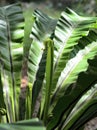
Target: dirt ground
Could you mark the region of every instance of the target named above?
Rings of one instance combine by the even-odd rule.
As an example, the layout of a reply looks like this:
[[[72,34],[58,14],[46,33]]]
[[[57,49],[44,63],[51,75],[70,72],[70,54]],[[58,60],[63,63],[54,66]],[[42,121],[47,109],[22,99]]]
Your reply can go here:
[[[97,130],[97,117],[93,119],[87,123],[86,122],[85,129],[83,130]]]

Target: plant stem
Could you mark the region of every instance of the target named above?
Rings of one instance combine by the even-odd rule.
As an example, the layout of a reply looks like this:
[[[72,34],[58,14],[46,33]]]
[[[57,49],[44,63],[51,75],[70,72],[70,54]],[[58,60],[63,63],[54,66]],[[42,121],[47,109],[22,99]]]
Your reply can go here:
[[[45,99],[44,110],[44,114],[43,118],[45,125],[47,122],[48,113],[50,100],[51,88],[52,80],[53,66],[53,41],[50,39],[48,39],[45,43],[45,44],[47,51],[47,55],[46,70],[46,90]]]

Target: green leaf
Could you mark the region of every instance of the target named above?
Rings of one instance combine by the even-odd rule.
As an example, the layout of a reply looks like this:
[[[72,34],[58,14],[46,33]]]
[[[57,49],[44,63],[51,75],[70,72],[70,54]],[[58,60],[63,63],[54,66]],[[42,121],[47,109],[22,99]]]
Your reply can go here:
[[[69,69],[65,71],[66,73],[64,73],[63,72],[63,77],[58,77],[61,79],[63,78],[63,80],[64,84],[67,77],[68,80],[61,90],[62,84],[60,84],[60,85],[53,98],[51,103],[52,103],[49,110],[49,113],[52,113],[51,121],[49,123],[47,127],[48,129],[52,129],[57,125],[58,121],[61,122],[60,119],[61,118],[62,118],[64,114],[64,116],[68,115],[68,111],[72,111],[69,109],[72,109],[74,104],[78,101],[82,94],[86,92],[91,87],[91,83],[92,83],[97,79],[97,75],[93,75],[95,74],[93,72],[92,74],[89,68],[87,73],[81,73],[81,74],[78,79],[78,85],[75,84],[74,87],[70,84],[77,81],[76,80],[78,76],[79,73],[86,70],[88,66],[87,60],[93,58],[97,53],[97,48],[94,47],[94,49],[90,46],[95,45],[93,44],[97,45],[97,43],[95,42],[91,43],[93,40],[94,42],[96,38],[91,38],[97,36],[97,35],[93,33],[95,32],[91,32],[87,37],[83,37],[80,42],[81,43],[77,45],[76,50],[77,55],[73,58],[70,60],[75,60],[73,59],[78,58],[77,62],[76,60],[75,63],[75,65],[79,66],[78,67],[78,71],[76,67],[76,69],[74,69],[73,74],[70,70],[70,66],[74,66],[73,62],[67,66],[68,68]],[[86,45],[90,48],[94,50],[89,51],[87,56],[86,54],[87,52],[85,48],[84,47]],[[81,54],[79,53],[84,51],[85,52],[82,59],[77,57],[78,54]],[[91,62],[91,65],[94,66],[93,63],[94,60],[90,60],[92,61],[89,61],[89,66]],[[66,79],[65,77],[64,79],[64,75],[66,74],[67,72]],[[83,45],[82,48],[82,50],[79,49],[81,49],[81,45]],[[96,64],[96,60],[95,58],[95,62]],[[79,64],[78,61],[79,60],[80,60]],[[83,54],[82,52],[81,56]],[[70,62],[69,60],[68,64]],[[96,70],[96,65],[95,68]],[[83,44],[84,42],[84,46]],[[65,69],[67,69],[66,67]],[[62,82],[58,82],[60,83]],[[68,102],[67,100],[68,98]],[[83,62],[84,61],[86,62]],[[78,62],[78,65],[77,64]]]
[[[88,116],[90,116],[89,114],[95,110],[95,114],[97,111],[95,108],[97,107],[97,97],[96,99],[97,91],[97,84],[95,84],[87,93],[83,95],[72,111],[71,111],[66,120],[63,127],[65,127],[62,129],[66,130],[71,129],[69,130],[73,129],[77,130],[80,125],[81,127],[81,123],[82,124],[87,120]],[[92,106],[92,110],[91,108]],[[87,115],[87,117],[85,116]],[[79,122],[79,124],[77,123]],[[85,118],[86,117],[86,120]],[[79,118],[79,121],[78,120]]]
[[[14,4],[12,5],[11,5],[0,8],[0,58],[3,64],[2,77],[3,85],[4,89],[4,93],[6,102],[6,105],[8,117],[9,122],[12,122],[18,119],[19,117],[19,103],[18,105],[19,99],[20,81],[21,70],[22,62],[23,47],[22,43],[24,34],[24,21],[22,13],[21,6],[20,4]]]
[[[53,108],[52,115],[50,122],[48,123],[47,128],[48,130],[50,129],[54,129],[56,125],[57,128],[57,125],[61,124],[62,121],[62,123],[65,122],[66,117],[72,109],[69,108],[73,107],[72,108],[74,107],[73,104],[77,104],[76,103],[87,90],[89,90],[94,82],[97,80],[97,76],[90,73],[81,73],[78,78],[78,80],[75,87],[74,88],[69,90],[71,92],[68,94],[63,94],[65,95],[60,98],[59,99],[55,107]],[[65,118],[63,121],[63,117],[65,116]],[[61,121],[60,119],[61,117]],[[71,89],[71,86],[70,87]]]
[[[88,45],[83,49],[78,52],[75,57],[71,59],[68,61],[66,66],[62,72],[60,78],[59,76],[58,82],[56,86],[56,89],[55,94],[59,97],[61,97],[57,95],[61,95],[62,97],[62,93],[64,94],[63,90],[66,90],[70,84],[75,82],[77,78],[79,73],[87,70],[88,64],[88,59],[93,59],[97,53],[97,42],[94,42]],[[58,89],[58,93],[57,91]]]
[[[58,21],[57,24],[57,25],[54,32],[54,37],[53,37],[55,49],[54,52],[55,57],[54,60],[54,71],[53,76],[52,91],[54,92],[55,88],[56,90],[56,85],[59,77],[60,75],[67,63],[70,58],[70,52],[73,50],[74,46],[78,44],[79,39],[83,37],[83,36],[87,36],[89,32],[89,29],[93,28],[93,25],[96,23],[97,19],[96,17],[86,17],[80,16],[73,11],[69,9],[65,10],[67,11],[62,12],[61,16]]]
[[[10,124],[0,124],[0,129],[5,130],[10,130],[8,129],[13,130],[45,130],[47,129],[43,126],[42,122],[37,119],[32,119],[30,120],[26,120],[18,122],[13,124],[14,123]]]
[[[43,53],[44,48],[44,44],[43,44],[46,39],[51,36],[52,32],[54,29],[56,24],[56,20],[54,20],[48,17],[48,16],[37,10],[34,13],[35,21],[33,25],[31,34],[30,36],[33,40],[33,42],[32,42],[29,54],[29,65],[28,63],[29,70],[28,72],[29,76],[29,80],[31,84],[32,83],[33,84],[35,80],[35,78],[38,68],[38,66],[44,52]]]
[[[39,93],[41,90],[44,78],[45,73],[46,61],[46,51],[44,47],[44,41],[49,37],[51,37],[52,33],[52,32],[54,29],[56,24],[56,20],[52,20],[54,19],[48,17],[48,16],[37,10],[37,11],[34,12],[35,21],[33,25],[31,34],[30,36],[33,40],[29,53],[28,71],[29,80],[30,84],[32,84],[33,88],[32,89],[32,106],[31,110],[32,110],[34,116],[34,108],[37,106],[36,101],[39,95]],[[38,107],[37,109],[39,109]],[[40,97],[39,98],[40,100]],[[36,114],[37,116],[37,113]]]
[[[32,9],[33,11],[32,7],[30,8],[23,11],[23,12],[25,20],[24,34],[25,32],[23,44],[25,45],[23,45],[24,49],[24,57],[27,58],[28,61],[29,50],[32,42],[32,40],[29,36],[31,32],[32,26],[34,21],[34,17],[32,17]]]

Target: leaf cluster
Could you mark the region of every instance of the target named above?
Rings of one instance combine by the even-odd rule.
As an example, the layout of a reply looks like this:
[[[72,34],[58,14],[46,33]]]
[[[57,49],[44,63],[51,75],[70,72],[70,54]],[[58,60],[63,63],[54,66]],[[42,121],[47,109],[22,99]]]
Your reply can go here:
[[[48,130],[56,129],[57,130],[77,130],[81,128],[85,123],[96,115],[97,111],[97,97],[96,99],[97,91],[97,61],[97,34],[96,30],[97,26],[97,17],[92,17],[80,16],[70,9],[67,9],[61,13],[60,19],[55,19],[50,17],[38,10],[35,10],[33,14],[32,19],[33,24],[31,23],[32,28],[29,36],[25,31],[28,24],[26,26],[20,3],[19,4],[11,5],[0,8],[0,66],[0,100],[1,98],[0,107],[0,122],[7,122],[12,124],[0,125],[1,129],[7,130],[9,127],[11,130],[16,129],[24,129],[34,129],[38,130],[38,128],[33,126],[39,125],[39,128],[40,129],[46,129],[40,126],[40,121],[26,120],[32,118],[37,118],[41,119]],[[22,73],[24,64],[26,65],[26,69],[27,83],[25,88],[26,90],[26,94],[24,97],[24,103],[21,107],[20,97],[21,89],[23,89],[21,86]],[[20,108],[24,107],[23,117],[21,117],[21,112]],[[17,123],[21,119],[26,121]]]

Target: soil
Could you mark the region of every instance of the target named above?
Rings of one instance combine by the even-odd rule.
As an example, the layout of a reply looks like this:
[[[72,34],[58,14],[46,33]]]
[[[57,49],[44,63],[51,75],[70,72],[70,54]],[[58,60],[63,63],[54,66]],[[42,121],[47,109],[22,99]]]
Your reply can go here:
[[[93,119],[92,120],[85,124],[85,126],[84,130],[97,130],[97,117]]]

